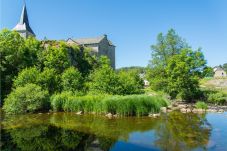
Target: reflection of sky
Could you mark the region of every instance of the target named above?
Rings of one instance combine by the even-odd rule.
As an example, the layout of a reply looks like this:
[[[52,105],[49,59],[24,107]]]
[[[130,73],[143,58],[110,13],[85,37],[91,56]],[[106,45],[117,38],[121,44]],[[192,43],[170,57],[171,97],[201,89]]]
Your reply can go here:
[[[226,112],[223,114],[211,113],[207,115],[207,119],[208,121],[212,126],[212,132],[210,138],[209,144],[208,145],[208,149],[210,150],[214,150],[223,151],[227,150],[227,112]]]
[[[212,130],[211,134],[207,148],[210,151],[214,151],[212,150],[219,151],[227,151],[227,112],[226,112],[222,114],[214,113],[210,113],[206,116],[208,123],[212,125]],[[127,142],[121,141],[116,142],[116,144],[112,147],[111,151],[123,150],[123,151],[127,150],[128,151],[135,151],[139,150],[144,151],[156,151],[161,149],[155,147],[154,143],[156,139],[155,136],[155,131],[151,130],[150,131],[142,132],[134,132],[129,135],[129,138]],[[204,150],[201,148],[197,148],[193,150]]]
[[[129,135],[129,138],[127,142],[119,141],[115,144],[111,150],[112,151],[122,150],[133,151],[143,150],[144,151],[158,151],[159,149],[155,147],[154,146],[153,144],[156,139],[155,136],[155,132],[151,130],[152,131],[142,132],[134,132]]]

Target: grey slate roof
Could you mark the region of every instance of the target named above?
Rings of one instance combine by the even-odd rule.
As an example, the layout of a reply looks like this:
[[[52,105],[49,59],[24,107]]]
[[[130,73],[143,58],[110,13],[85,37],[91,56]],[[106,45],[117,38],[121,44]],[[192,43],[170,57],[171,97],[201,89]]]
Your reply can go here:
[[[92,44],[97,44],[101,42],[106,36],[107,35],[102,35],[102,36],[91,38],[81,38],[73,39],[73,41],[81,45]],[[109,45],[114,46],[110,40],[108,40],[109,44]]]
[[[35,35],[29,24],[29,22],[27,12],[26,5],[24,5],[22,11],[19,23],[13,28],[13,30],[20,31],[27,31],[33,34],[34,35]]]

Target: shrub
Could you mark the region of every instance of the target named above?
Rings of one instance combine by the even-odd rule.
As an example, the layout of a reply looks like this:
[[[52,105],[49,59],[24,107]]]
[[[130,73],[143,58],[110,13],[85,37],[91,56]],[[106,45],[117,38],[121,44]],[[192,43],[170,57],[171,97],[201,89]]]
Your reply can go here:
[[[124,95],[135,94],[140,94],[144,91],[142,91],[144,84],[143,80],[142,79],[141,77],[140,79],[139,73],[135,71],[120,71],[118,74],[120,83],[121,85],[120,94]]]
[[[64,111],[75,112],[82,111],[86,113],[93,113],[93,112],[97,114],[107,113],[118,114],[122,116],[133,116],[135,115],[140,116],[149,114],[150,112],[154,113],[159,111],[161,106],[167,106],[167,101],[164,99],[160,97],[156,96],[156,97],[152,96],[140,95],[120,96],[114,95],[116,96],[96,96],[92,95],[82,96],[78,96],[74,95],[70,92],[65,92],[60,94],[56,94],[51,97],[51,105],[54,111]]]
[[[46,68],[44,68],[44,69],[39,75],[37,79],[37,84],[41,86],[44,89],[48,90],[50,94],[52,94],[57,91],[61,91],[59,90],[61,89],[59,85],[60,85],[60,78],[54,69]]]
[[[26,68],[21,71],[18,75],[16,79],[14,79],[14,84],[13,82],[14,87],[21,87],[29,83],[33,83],[35,84],[37,83],[37,79],[39,75],[40,71],[36,69],[38,68],[33,67],[29,68]]]
[[[207,96],[207,100],[208,102],[217,104],[221,105],[226,103],[227,101],[227,95],[225,93],[221,92],[210,92],[212,93],[208,93]]]
[[[80,72],[75,68],[73,67],[69,67],[71,68],[66,69],[63,73],[61,77],[62,81],[62,86],[64,91],[78,91],[82,90],[83,86],[83,79]]]
[[[195,105],[196,108],[199,109],[207,109],[208,107],[206,103],[204,102],[198,101]]]
[[[27,84],[23,87],[18,87],[11,92],[6,99],[3,107],[4,111],[9,114],[25,113],[30,112],[34,112],[40,110],[47,109],[47,108],[49,105],[48,96],[48,92],[41,89],[41,87],[34,84]]]

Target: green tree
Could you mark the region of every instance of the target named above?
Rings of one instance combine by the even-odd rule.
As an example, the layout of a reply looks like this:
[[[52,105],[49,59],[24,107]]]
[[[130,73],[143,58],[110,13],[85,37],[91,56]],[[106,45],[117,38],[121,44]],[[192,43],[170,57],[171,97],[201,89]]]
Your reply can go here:
[[[30,83],[37,84],[37,80],[39,76],[40,72],[36,67],[32,67],[30,68],[26,68],[24,69],[20,72],[19,73],[17,77],[17,78],[14,79],[14,83],[13,84],[14,88],[19,87],[23,87],[25,85]]]
[[[163,33],[158,34],[157,39],[157,44],[151,46],[152,52],[152,60],[151,60],[149,65],[152,67],[163,66],[167,66],[168,61],[170,58],[176,54],[179,54],[183,48],[189,48],[188,44],[178,35],[177,34],[174,29],[170,29],[166,35],[163,35]]]
[[[151,59],[146,72],[146,77],[149,81],[150,82],[150,86],[155,90],[162,90],[166,89],[167,84],[166,77],[167,79],[167,74],[165,68],[167,67],[169,59],[173,56],[180,53],[182,49],[187,48],[189,48],[188,44],[172,29],[170,29],[166,35],[163,35],[163,33],[160,33],[157,37],[157,41],[156,45],[152,45],[151,47],[152,51],[152,59]]]
[[[1,99],[2,99],[10,92],[12,84],[12,80],[21,68],[21,62],[23,62],[22,58],[24,46],[24,39],[20,37],[20,35],[16,32],[12,32],[8,30],[5,29],[0,32],[0,58],[1,62],[0,66],[1,70],[1,95]]]
[[[40,44],[36,39],[32,38],[25,39],[20,36],[17,32],[5,29],[0,32],[0,56],[1,64],[0,62],[1,76],[1,101],[11,90],[11,89],[14,77],[17,76],[18,72],[27,67],[33,66],[37,61],[37,52],[41,49]]]
[[[70,91],[74,92],[77,91],[81,91],[83,88],[83,79],[81,74],[76,68],[72,67],[71,67],[67,69],[63,72],[63,73],[61,77],[63,90],[66,91]]]
[[[55,70],[55,69],[44,68],[44,69],[40,74],[39,72],[39,76],[37,78],[36,83],[43,88],[43,89],[48,90],[49,93],[52,94],[56,92],[57,92],[61,91],[60,80],[60,76]]]
[[[21,113],[34,112],[42,109],[42,110],[49,106],[48,96],[48,92],[41,89],[41,87],[34,84],[27,84],[23,87],[18,87],[11,92],[6,99],[3,107],[4,111],[8,114],[17,114]]]
[[[105,93],[110,94],[118,94],[119,92],[120,87],[120,83],[119,78],[112,68],[110,66],[110,62],[108,58],[103,56],[101,56],[99,61],[100,67],[95,70],[94,71],[90,76],[89,78],[90,78],[89,88],[91,92]]]
[[[223,63],[223,68],[225,71],[226,73],[227,71],[227,63],[225,63],[224,65]]]
[[[193,51],[190,49],[184,49],[180,54],[176,55],[175,55],[168,61],[168,65],[166,69],[167,77],[167,87],[166,91],[169,93],[172,98],[175,98],[177,95],[186,100],[191,100],[196,97],[197,94],[198,96],[199,88],[199,79],[202,72],[205,66],[206,62],[204,59],[203,53],[200,51]]]
[[[39,56],[39,60],[41,64],[43,64],[44,67],[48,68],[52,69],[51,68],[55,69],[57,73],[61,73],[67,68],[71,66],[70,56],[69,55],[68,51],[69,51],[67,46],[63,43],[61,42],[57,44],[57,46],[53,45],[55,46],[50,45],[45,49],[47,50],[42,51],[42,52]]]
[[[121,87],[120,93],[124,95],[129,94],[138,94],[144,92],[142,91],[144,84],[143,79],[140,78],[139,73],[140,72],[135,71],[131,70],[133,71],[121,71],[118,73],[120,85]]]

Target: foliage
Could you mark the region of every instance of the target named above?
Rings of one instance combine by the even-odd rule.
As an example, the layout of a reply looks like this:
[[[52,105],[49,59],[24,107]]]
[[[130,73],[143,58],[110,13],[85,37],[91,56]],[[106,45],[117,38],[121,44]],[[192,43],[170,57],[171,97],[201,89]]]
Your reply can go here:
[[[1,59],[0,67],[1,71],[1,99],[3,99],[11,90],[13,79],[21,69],[32,66],[37,62],[37,57],[36,53],[41,49],[40,44],[37,40],[33,38],[23,39],[18,33],[14,31],[10,31],[6,29],[5,29],[0,32],[0,52],[1,56],[0,61]]]
[[[161,106],[167,106],[167,104],[166,100],[161,97],[155,97],[143,95],[118,96],[103,96],[105,95],[99,96],[81,96],[79,97],[74,95],[73,96],[71,92],[64,92],[60,94],[56,94],[51,97],[51,106],[54,111],[61,111],[76,112],[81,111],[87,113],[93,113],[93,112],[97,114],[107,113],[118,114],[122,116],[131,116],[135,115],[139,116],[146,115],[151,112],[158,112]]]
[[[120,85],[119,78],[114,71],[110,66],[110,62],[108,58],[106,57],[102,57],[100,58],[101,66],[95,70],[93,71],[95,72],[91,73],[90,77],[89,90],[95,93],[100,93],[105,94],[103,93],[110,94],[117,94],[119,93]]]
[[[214,75],[213,68],[211,67],[205,67],[202,74],[203,77],[213,77]]]
[[[130,67],[124,67],[117,69],[116,68],[116,72],[125,71],[125,72],[130,71],[141,73],[145,73],[146,69],[145,67],[136,66],[132,66]]]
[[[19,73],[16,79],[14,79],[14,83],[13,84],[14,88],[19,87],[21,87],[27,84],[31,83],[36,84],[40,86],[44,89],[49,91],[50,94],[54,93],[54,92],[59,90],[60,89],[58,85],[61,84],[57,81],[59,81],[58,76],[55,71],[54,69],[45,68],[42,73],[36,67],[32,67],[30,68],[26,68],[24,69],[20,72]]]
[[[201,71],[204,67],[206,63],[206,62],[203,55],[201,51],[193,51],[189,49],[184,49],[180,54],[176,55],[175,55],[169,60],[168,65],[166,69],[168,80],[167,89],[166,91],[169,93],[172,98],[175,98],[178,94],[182,99],[191,100],[196,97],[198,93],[199,83],[199,76],[201,75]]]
[[[57,74],[56,70],[52,68],[53,69],[47,68],[43,68],[45,69],[41,72],[40,73],[37,79],[37,84],[43,88],[43,89],[48,90],[50,94],[54,94],[53,93],[61,91],[60,80],[60,75]]]
[[[56,69],[57,73],[62,73],[66,68],[70,67],[71,63],[69,59],[70,57],[68,53],[68,49],[66,45],[65,44],[61,42],[56,46],[48,46],[46,50],[42,51],[42,52],[39,56],[39,60],[44,66],[44,67]]]
[[[163,66],[163,67],[167,66],[168,62],[169,59],[173,56],[180,53],[182,49],[189,48],[188,44],[174,31],[176,30],[170,29],[166,35],[163,35],[163,33],[160,33],[157,37],[157,43],[156,45],[152,45],[151,47],[153,51],[152,52],[152,59],[150,62],[150,66],[153,67],[158,67]]]
[[[217,105],[222,105],[226,103],[227,103],[227,94],[226,94],[222,92],[218,92],[212,91],[208,93],[207,94],[207,101],[210,103],[219,104]]]
[[[226,63],[224,64],[223,64],[222,68],[223,68],[226,73],[227,73],[227,63]]]
[[[148,67],[146,76],[150,83],[151,88],[157,91],[162,91],[166,92],[173,98],[179,97],[188,101],[192,100],[192,99],[196,98],[199,92],[199,86],[198,82],[199,78],[203,77],[203,74],[207,73],[202,71],[205,67],[206,62],[202,53],[199,48],[197,51],[192,51],[186,42],[179,36],[176,33],[172,28],[164,37],[162,33],[160,33],[157,38],[157,44],[152,46],[152,59]]]
[[[121,85],[120,91],[119,93],[123,95],[135,94],[139,94],[143,92],[142,90],[144,85],[143,79],[139,77],[139,72],[138,72],[134,70],[130,71],[121,71],[118,73],[119,79],[119,81]]]
[[[208,107],[206,103],[204,102],[198,101],[197,103],[196,101],[195,107],[198,109],[207,109]]]
[[[62,81],[63,92],[64,91],[81,91],[83,88],[83,79],[81,74],[76,68],[72,67],[71,67],[67,69],[63,72],[63,73],[61,77]]]
[[[18,87],[22,87],[27,84],[32,83],[37,84],[37,80],[39,76],[40,72],[36,67],[32,67],[30,68],[26,68],[24,69],[20,72],[19,73],[16,79],[14,79],[13,84],[14,88]]]
[[[43,109],[47,108],[48,104],[48,93],[47,91],[43,91],[40,87],[34,84],[27,84],[23,87],[18,87],[11,92],[6,99],[4,104],[3,108],[7,114],[16,114],[23,113],[34,112]]]

